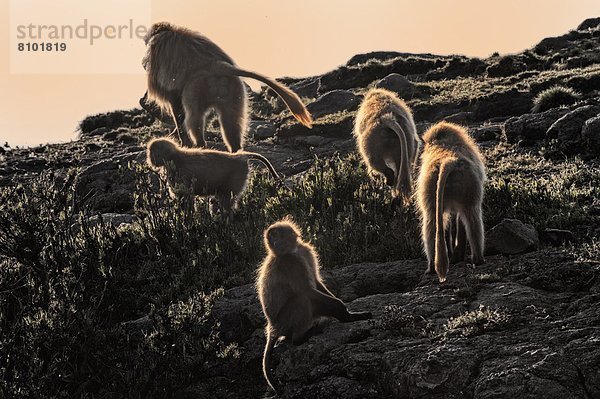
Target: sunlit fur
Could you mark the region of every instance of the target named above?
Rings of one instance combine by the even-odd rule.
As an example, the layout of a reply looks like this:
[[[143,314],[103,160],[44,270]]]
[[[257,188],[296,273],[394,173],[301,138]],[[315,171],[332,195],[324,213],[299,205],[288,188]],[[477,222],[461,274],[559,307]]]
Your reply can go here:
[[[392,92],[384,89],[372,89],[366,95],[357,113],[354,130],[357,142],[357,146],[363,160],[371,173],[379,174],[385,177],[387,185],[391,186],[393,195],[406,201],[412,192],[412,176],[415,160],[420,148],[420,143],[411,111],[407,105]]]
[[[193,31],[163,22],[152,26],[145,39],[147,51],[142,63],[148,74],[148,96],[171,114],[177,126],[181,143],[185,146],[205,146],[204,130],[205,124],[205,117],[209,109],[215,109],[219,116],[223,140],[231,152],[239,151],[243,146],[247,127],[247,94],[240,76],[256,79],[268,85],[281,97],[295,117],[303,124],[310,127],[312,123],[312,118],[298,96],[285,86],[260,74],[240,69],[224,51],[207,37]],[[178,115],[185,115],[184,122],[178,121]]]
[[[165,175],[170,188],[174,195],[182,195],[215,196],[224,212],[228,212],[235,208],[248,183],[249,168],[248,161],[253,160],[261,162],[267,167],[275,179],[280,179],[272,164],[263,156],[256,153],[241,151],[234,153],[214,150],[202,149],[183,148],[171,139],[159,138],[150,141],[147,146],[147,161],[149,166]]]
[[[273,390],[276,390],[270,367],[270,354],[276,341],[281,337],[287,337],[296,345],[303,343],[314,333],[312,330],[317,320],[325,315],[346,322],[366,319],[372,317],[369,312],[350,313],[344,304],[327,289],[321,277],[318,255],[311,244],[302,240],[300,228],[288,218],[275,223],[267,228],[264,233],[264,241],[267,254],[258,270],[256,285],[258,295],[267,323],[265,331],[267,338],[263,360],[263,370],[266,380]]]
[[[445,232],[449,229],[452,215],[456,215],[457,225],[457,237],[455,250],[453,254],[453,262],[463,261],[467,238],[470,245],[473,263],[477,265],[483,263],[484,233],[482,214],[483,186],[486,178],[484,160],[476,144],[465,129],[457,125],[445,122],[441,122],[431,127],[423,136],[424,148],[421,157],[421,167],[419,175],[417,197],[422,219],[422,238],[428,261],[428,272],[432,273],[434,268],[441,282],[445,282],[449,261],[445,237]]]

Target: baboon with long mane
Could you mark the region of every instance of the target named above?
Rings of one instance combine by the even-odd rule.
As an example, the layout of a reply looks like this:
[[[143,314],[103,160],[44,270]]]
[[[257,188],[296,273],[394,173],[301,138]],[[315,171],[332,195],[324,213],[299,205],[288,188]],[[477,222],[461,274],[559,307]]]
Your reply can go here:
[[[162,22],[153,25],[145,38],[147,51],[142,63],[147,72],[148,80],[148,97],[170,113],[175,123],[181,144],[190,148],[193,143],[201,147],[205,147],[204,129],[206,112],[212,108],[218,112],[223,139],[229,151],[234,152],[243,148],[247,125],[247,96],[241,77],[257,79],[266,84],[280,96],[292,113],[303,124],[311,128],[312,122],[311,116],[297,95],[284,85],[262,75],[239,68],[229,56],[218,46],[205,36],[184,28]]]

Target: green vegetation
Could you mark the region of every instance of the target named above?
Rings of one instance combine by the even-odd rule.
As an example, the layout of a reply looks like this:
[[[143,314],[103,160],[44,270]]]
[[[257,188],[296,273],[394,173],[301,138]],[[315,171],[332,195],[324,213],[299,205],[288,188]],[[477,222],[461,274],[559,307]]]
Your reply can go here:
[[[580,99],[581,95],[571,88],[560,86],[555,86],[541,92],[534,98],[532,112],[537,113],[543,112],[550,109],[562,106],[574,104]]]
[[[0,357],[1,389],[10,397],[78,395],[84,392],[91,397],[146,397],[185,396],[186,386],[210,380],[210,369],[216,365],[234,369],[239,361],[239,349],[223,342],[211,307],[226,288],[252,282],[257,265],[264,255],[261,232],[269,224],[289,213],[304,230],[304,237],[316,245],[325,269],[366,261],[379,262],[422,256],[418,222],[413,206],[401,210],[391,207],[391,195],[380,180],[371,180],[355,155],[315,161],[313,168],[293,181],[292,188],[277,187],[266,173],[255,174],[233,220],[211,217],[205,200],[198,200],[196,207],[171,199],[163,182],[157,189],[144,166],[135,167],[139,182],[135,198],[136,222],[117,228],[104,221],[92,225],[88,220],[91,215],[74,212],[72,174],[65,180],[46,174],[22,186],[0,189],[0,328],[0,348],[11,356]],[[503,156],[510,150],[499,148],[488,151],[489,178],[485,200],[485,223],[489,228],[504,217],[515,217],[539,227],[573,228],[583,238],[597,221],[600,178],[599,169],[575,160],[557,165],[530,155]],[[495,310],[481,309],[448,322],[448,329],[467,333],[505,323],[505,315]],[[430,328],[424,321],[390,307],[386,327],[408,335],[427,335]],[[597,241],[590,240],[590,254],[597,253]]]

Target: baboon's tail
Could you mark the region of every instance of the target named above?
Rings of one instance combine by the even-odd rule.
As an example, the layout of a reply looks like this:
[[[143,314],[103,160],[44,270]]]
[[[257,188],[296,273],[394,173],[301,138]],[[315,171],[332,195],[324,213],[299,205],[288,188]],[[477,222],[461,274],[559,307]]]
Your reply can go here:
[[[260,74],[254,72],[243,70],[238,67],[222,61],[219,61],[212,64],[209,68],[211,73],[223,75],[230,75],[251,78],[263,82],[273,89],[282,99],[297,120],[304,125],[310,128],[312,127],[312,117],[297,94],[284,85],[274,80]]]
[[[396,177],[395,188],[397,192],[402,196],[405,201],[409,198],[412,190],[412,183],[411,172],[409,164],[409,158],[406,134],[401,125],[395,120],[394,116],[390,114],[389,116],[385,117],[384,122],[385,125],[396,133],[400,141],[401,151],[401,159],[399,171]]]
[[[449,260],[447,250],[444,229],[444,222],[443,218],[444,212],[444,196],[446,181],[449,174],[453,171],[455,162],[455,160],[445,162],[440,165],[437,184],[436,197],[436,225],[435,248],[435,270],[441,283],[445,282],[448,269]]]
[[[271,371],[270,363],[271,357],[271,353],[275,345],[276,341],[276,337],[274,337],[272,332],[267,328],[266,340],[267,340],[263,357],[263,373],[266,380],[268,384],[275,393],[277,393],[277,389],[275,387],[273,383],[273,377]]]
[[[249,160],[256,160],[264,164],[268,169],[271,174],[275,180],[280,180],[280,177],[275,169],[268,159],[262,155],[257,153],[244,151],[245,152],[242,153],[247,155]]]

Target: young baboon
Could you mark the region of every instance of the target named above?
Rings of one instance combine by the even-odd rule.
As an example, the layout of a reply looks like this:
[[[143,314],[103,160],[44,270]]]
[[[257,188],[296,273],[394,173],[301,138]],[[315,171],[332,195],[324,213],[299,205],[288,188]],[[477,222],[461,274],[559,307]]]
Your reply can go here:
[[[334,317],[343,322],[348,322],[368,319],[372,317],[370,312],[350,313],[344,303],[333,295],[324,284],[321,277],[318,256],[311,244],[302,240],[300,229],[288,218],[268,226],[264,233],[264,243],[268,253],[259,269],[256,283],[258,295],[267,321],[265,332],[267,340],[263,360],[263,372],[270,387],[276,392],[270,368],[270,354],[277,340],[282,337],[287,337],[296,345],[304,343],[315,331],[315,322],[320,318],[326,316]]]
[[[445,281],[449,263],[446,231],[451,228],[453,220],[456,217],[456,241],[453,252],[453,263],[464,260],[467,238],[470,245],[473,264],[478,265],[484,262],[483,252],[484,246],[484,229],[482,215],[483,185],[486,178],[483,157],[480,153],[477,146],[465,129],[457,125],[445,122],[440,122],[430,128],[423,136],[424,148],[421,157],[421,166],[418,182],[418,201],[422,218],[422,238],[428,261],[427,272],[431,273],[435,270],[441,283]]]
[[[406,201],[410,196],[412,189],[412,170],[414,162],[420,147],[420,140],[417,134],[411,110],[404,102],[393,93],[384,89],[372,89],[366,95],[357,113],[354,130],[359,151],[370,172],[384,175],[387,185],[391,186],[394,197]]]
[[[248,162],[254,160],[262,162],[268,169],[275,179],[280,179],[277,173],[266,157],[256,153],[241,151],[230,153],[216,150],[183,148],[177,145],[173,140],[165,138],[160,138],[149,141],[147,148],[147,163],[154,169],[165,174],[172,194],[176,196],[184,195],[215,196],[222,210],[228,213],[237,206],[237,202],[246,188],[248,180],[249,171]]]
[[[208,38],[190,30],[162,22],[153,25],[145,38],[147,51],[142,63],[148,74],[148,96],[170,113],[176,125],[182,145],[190,147],[193,140],[196,145],[205,147],[204,133],[205,115],[209,109],[213,108],[218,112],[223,139],[229,150],[234,153],[242,148],[247,125],[247,103],[246,92],[241,77],[256,79],[268,85],[280,96],[295,117],[303,124],[309,127],[313,124],[311,116],[297,95],[284,85],[262,75],[239,68],[225,52]]]

